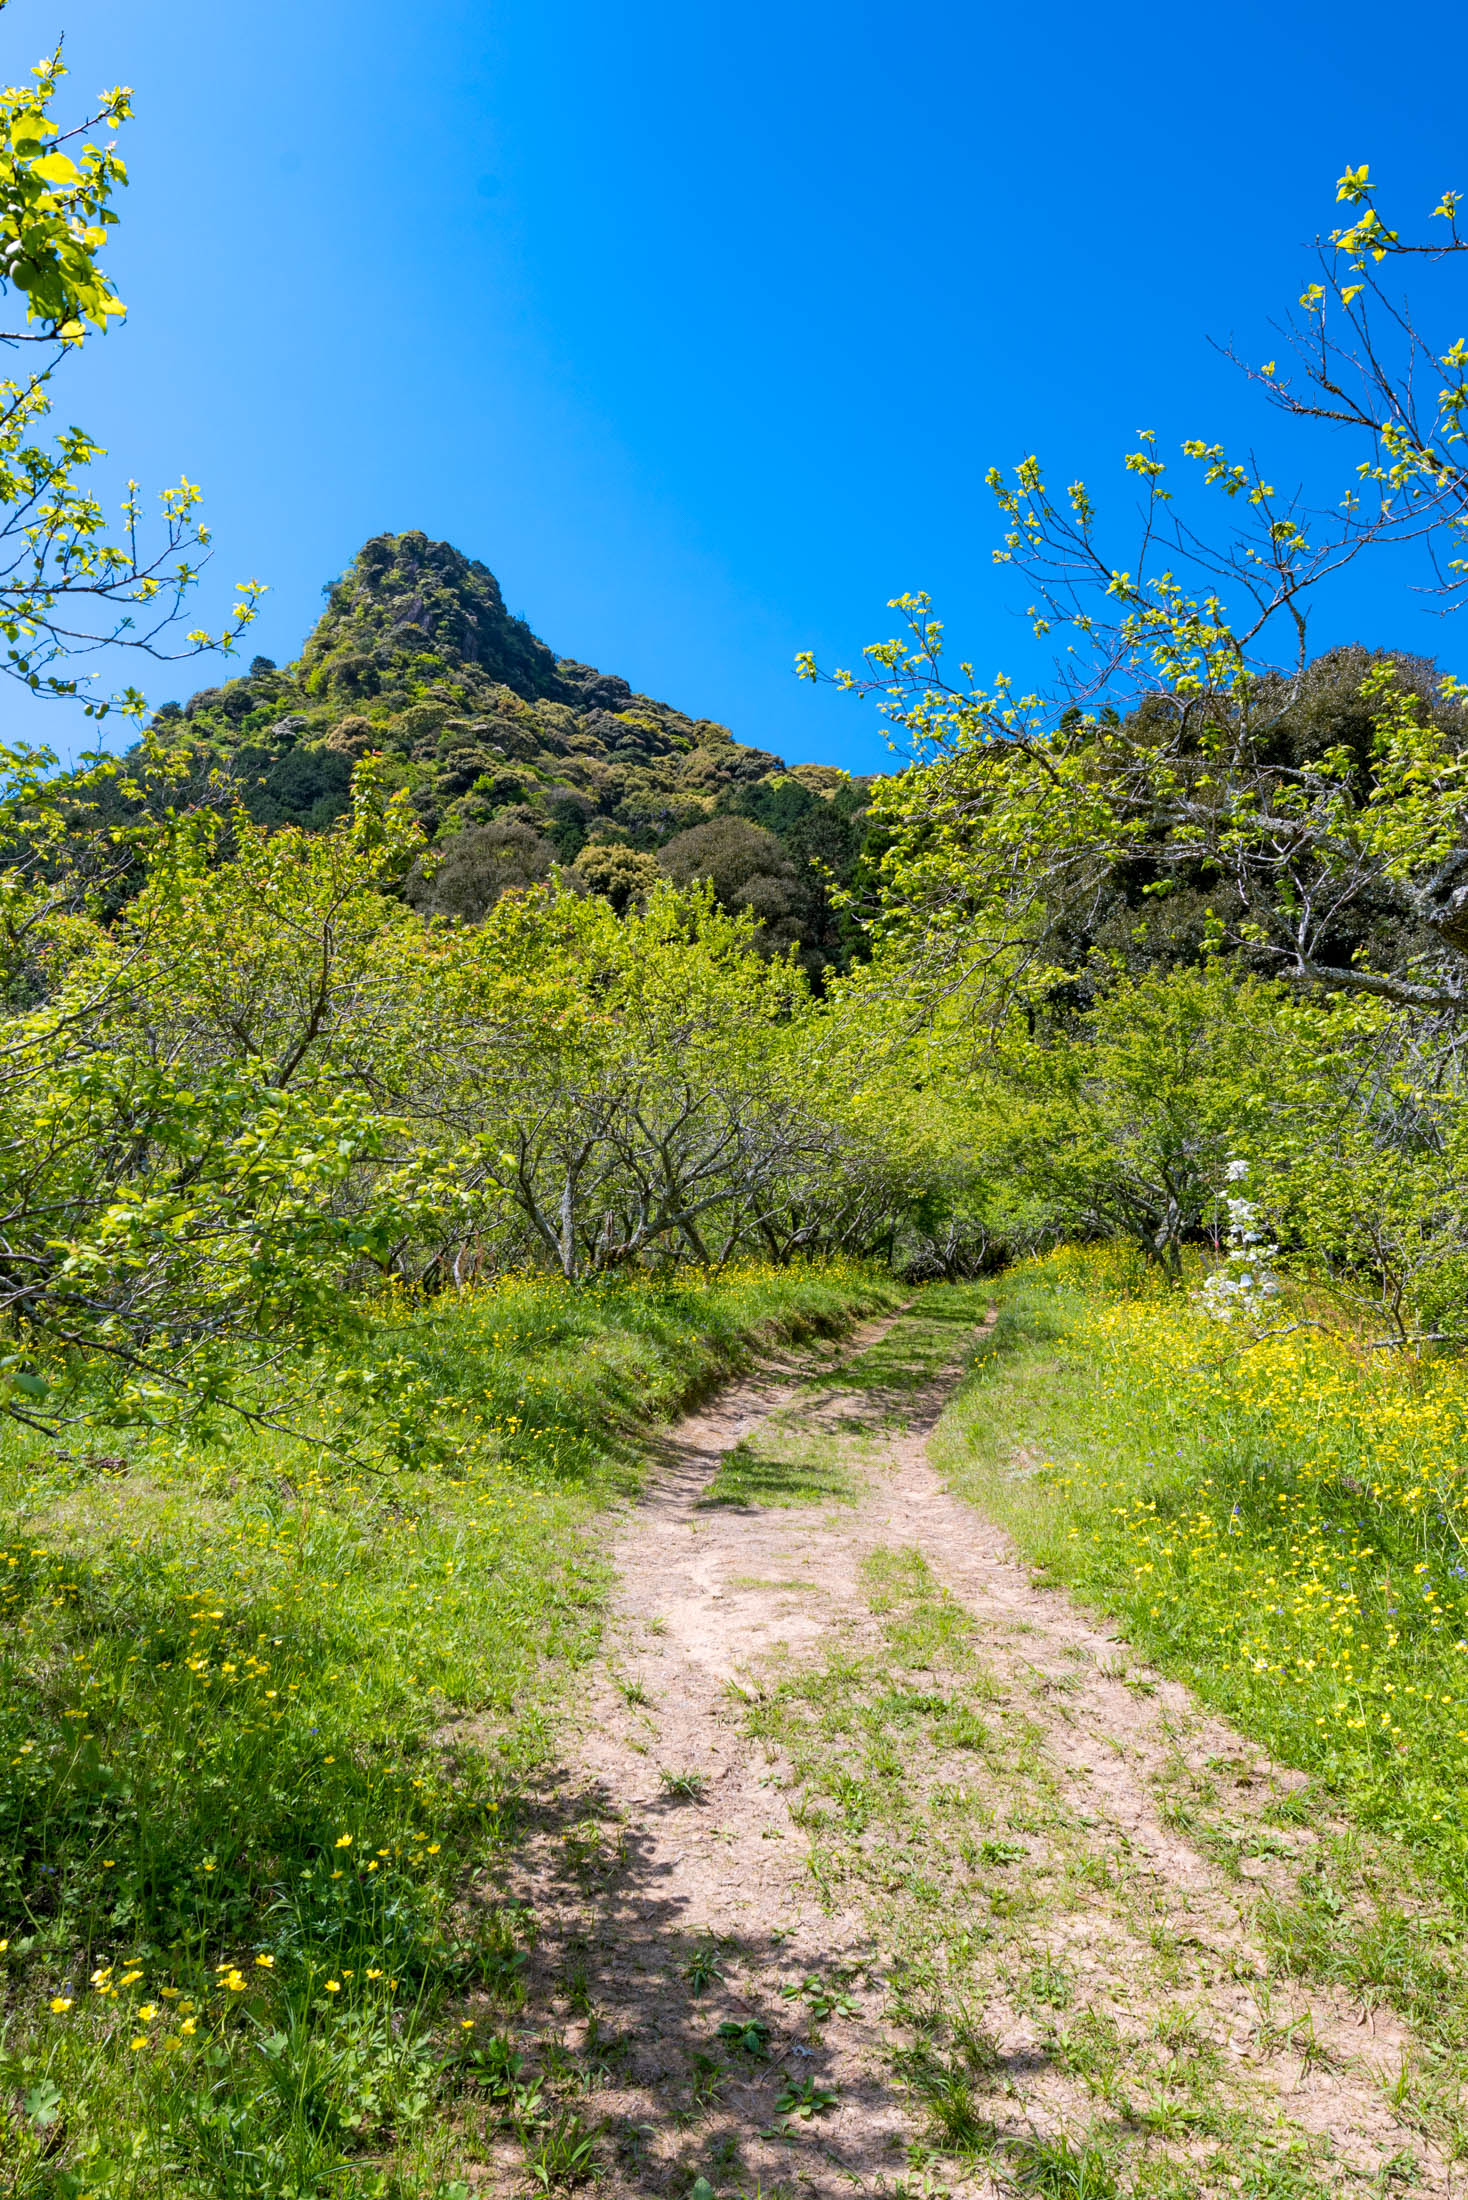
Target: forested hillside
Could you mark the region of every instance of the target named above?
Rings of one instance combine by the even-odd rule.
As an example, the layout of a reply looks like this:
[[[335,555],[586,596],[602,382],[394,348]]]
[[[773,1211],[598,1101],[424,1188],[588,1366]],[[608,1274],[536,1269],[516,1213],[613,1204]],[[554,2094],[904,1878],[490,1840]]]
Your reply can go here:
[[[605,893],[621,909],[659,878],[711,880],[725,909],[752,911],[768,951],[794,946],[811,974],[847,960],[856,931],[830,897],[853,878],[861,848],[869,783],[826,765],[787,766],[771,752],[736,741],[727,728],[632,691],[624,679],[555,654],[505,607],[495,575],[450,546],[411,532],[369,541],[328,594],[328,605],[296,664],[281,669],[257,657],[247,674],[159,709],[153,728],[168,746],[189,756],[199,785],[222,769],[251,819],[320,829],[347,812],[353,763],[370,752],[382,755],[381,785],[404,791],[434,853],[408,890],[422,908],[474,920],[504,891],[543,882],[561,869],[573,887]]]

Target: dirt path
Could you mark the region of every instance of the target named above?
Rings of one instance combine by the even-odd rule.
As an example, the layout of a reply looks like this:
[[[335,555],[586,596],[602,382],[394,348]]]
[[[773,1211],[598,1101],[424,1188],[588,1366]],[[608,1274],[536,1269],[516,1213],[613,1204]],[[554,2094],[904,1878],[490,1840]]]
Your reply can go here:
[[[622,1585],[605,1656],[591,1676],[568,1763],[542,1796],[510,1890],[534,1922],[519,2040],[544,2085],[536,2112],[497,2142],[492,2184],[507,2191],[563,2167],[584,2133],[595,2131],[604,2189],[624,2193],[869,2191],[1190,2195],[1461,2192],[1427,2121],[1392,2105],[1414,2046],[1399,2018],[1321,1985],[1303,1985],[1280,1960],[1277,1918],[1325,1832],[1291,1802],[1298,1784],[1051,1590],[1036,1586],[993,1525],[949,1494],[927,1460],[926,1439],[976,1339],[974,1295],[927,1294],[915,1312],[867,1326],[834,1366],[776,1366],[670,1432],[645,1497],[621,1519],[612,1555]]]

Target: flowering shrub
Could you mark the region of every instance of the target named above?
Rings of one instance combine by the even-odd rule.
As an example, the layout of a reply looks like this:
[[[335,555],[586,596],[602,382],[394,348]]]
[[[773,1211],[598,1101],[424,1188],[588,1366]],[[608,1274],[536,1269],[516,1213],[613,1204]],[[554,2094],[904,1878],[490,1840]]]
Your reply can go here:
[[[1228,1215],[1223,1263],[1212,1271],[1195,1295],[1195,1303],[1213,1319],[1230,1322],[1242,1317],[1255,1322],[1264,1318],[1280,1284],[1270,1264],[1280,1249],[1257,1226],[1261,1218],[1260,1206],[1243,1195],[1225,1194],[1222,1203]],[[1249,1163],[1237,1158],[1227,1163],[1226,1182],[1239,1183],[1248,1176]]]

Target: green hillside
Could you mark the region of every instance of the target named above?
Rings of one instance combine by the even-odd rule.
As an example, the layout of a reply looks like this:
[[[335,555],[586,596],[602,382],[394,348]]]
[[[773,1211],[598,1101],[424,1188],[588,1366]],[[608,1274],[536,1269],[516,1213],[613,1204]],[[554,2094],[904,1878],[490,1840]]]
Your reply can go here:
[[[737,741],[726,726],[633,691],[624,679],[554,653],[505,604],[495,575],[451,546],[414,531],[369,540],[337,583],[298,661],[284,668],[257,657],[245,675],[160,709],[154,729],[192,752],[201,770],[227,771],[251,815],[263,823],[324,827],[345,808],[355,760],[379,751],[391,781],[408,789],[438,859],[409,889],[422,904],[474,921],[504,889],[564,870],[578,884],[625,903],[657,875],[711,878],[726,906],[755,911],[770,949],[796,945],[810,968],[849,959],[850,928],[831,904],[829,882],[850,880],[861,850],[870,783],[823,764],[789,767],[772,752]]]

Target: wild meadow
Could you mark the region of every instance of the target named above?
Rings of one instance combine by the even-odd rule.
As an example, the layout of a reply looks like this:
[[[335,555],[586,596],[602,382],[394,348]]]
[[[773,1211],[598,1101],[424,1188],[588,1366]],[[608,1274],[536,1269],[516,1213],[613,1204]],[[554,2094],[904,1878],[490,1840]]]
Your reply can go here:
[[[956,1484],[1011,1528],[1025,1554],[1098,1608],[1119,1615],[1132,1641],[1359,1815],[1409,1848],[1463,1900],[1468,1891],[1468,1370],[1458,1354],[1369,1350],[1352,1323],[1323,1321],[1321,1302],[1278,1309],[1271,1334],[1241,1335],[1117,1250],[1069,1248],[1018,1267],[999,1284],[1000,1322],[944,1439],[943,1459]]]
[[[383,1309],[361,1357],[407,1359],[433,1392],[417,1428],[419,1454],[345,1475],[297,1439],[245,1431],[210,1447],[170,1438],[54,1449],[12,1432],[0,1476],[0,1854],[5,2022],[0,2044],[0,2132],[9,2194],[452,2191],[454,2163],[482,2134],[463,2135],[463,2073],[481,2043],[456,2004],[471,1987],[514,2009],[528,1923],[490,1894],[559,1714],[596,1645],[605,1577],[593,1515],[633,1485],[644,1427],[775,1342],[832,1335],[894,1294],[880,1275],[836,1265],[659,1282],[624,1279],[581,1293],[545,1277],[466,1294],[445,1310]]]

